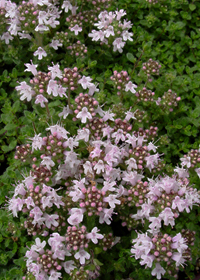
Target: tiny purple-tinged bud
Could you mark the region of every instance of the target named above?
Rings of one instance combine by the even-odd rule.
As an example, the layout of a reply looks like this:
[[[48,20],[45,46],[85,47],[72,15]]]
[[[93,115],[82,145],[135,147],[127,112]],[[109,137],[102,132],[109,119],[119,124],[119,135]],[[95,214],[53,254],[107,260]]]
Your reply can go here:
[[[167,252],[167,256],[170,257],[172,256],[172,252]]]

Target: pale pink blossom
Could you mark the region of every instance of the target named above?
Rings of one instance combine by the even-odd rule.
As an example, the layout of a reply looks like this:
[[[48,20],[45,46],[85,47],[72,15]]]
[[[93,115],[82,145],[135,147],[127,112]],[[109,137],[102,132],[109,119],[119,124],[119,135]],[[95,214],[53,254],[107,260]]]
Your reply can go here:
[[[41,133],[37,135],[37,133],[33,138],[29,138],[32,142],[32,151],[39,149],[41,149],[42,145],[46,144],[45,143],[45,142],[41,136],[40,138]]]
[[[80,79],[79,79],[78,83],[82,85],[81,86],[83,87],[83,89],[89,88],[92,84],[93,83],[89,83],[93,80],[89,77],[84,76]]]
[[[85,210],[77,208],[73,208],[68,212],[70,213],[70,217],[67,220],[70,225],[77,225],[83,221],[83,214]]]
[[[31,72],[34,76],[37,75],[38,71],[36,69],[38,65],[37,64],[33,64],[31,59],[31,64],[28,63],[24,64],[24,65],[28,68],[23,71],[27,72],[25,71]]]
[[[35,240],[35,245],[33,245],[31,246],[31,250],[33,250],[41,254],[44,252],[44,248],[46,245],[46,241],[41,242],[40,238],[37,237]]]
[[[51,66],[48,66],[48,70],[49,70],[51,74],[51,78],[54,79],[57,77],[61,79],[63,75],[61,69],[60,71],[60,67],[58,63],[55,65],[53,64],[52,68]]]
[[[162,275],[164,275],[166,271],[159,263],[156,263],[156,267],[152,270],[151,274],[154,276],[156,276],[157,279],[161,279],[162,277]]]
[[[133,84],[130,80],[125,86],[125,91],[128,92],[126,91],[131,91],[132,93],[136,93],[135,87],[136,89],[137,87],[137,85]]]
[[[48,103],[48,100],[41,94],[40,94],[36,96],[35,104],[40,104],[40,105],[43,109],[45,106],[44,102],[45,103]]]
[[[5,32],[1,37],[1,40],[5,40],[5,43],[8,44],[9,44],[10,40],[12,40],[14,37],[10,35],[10,33],[9,32]]]
[[[63,44],[58,40],[52,40],[52,42],[48,45],[51,47],[55,49],[56,50],[58,50],[58,47],[62,47]]]
[[[108,197],[104,197],[103,201],[106,202],[108,202],[109,206],[114,209],[116,205],[114,204],[116,204],[120,205],[121,203],[121,201],[115,198],[117,198],[117,195],[112,195],[111,193]]]
[[[113,42],[114,43],[112,43],[114,48],[113,49],[114,52],[119,51],[119,53],[122,53],[123,51],[122,47],[123,48],[125,44],[126,43],[122,41],[122,38],[118,37],[120,38],[116,38]]]
[[[83,107],[81,111],[77,114],[76,118],[82,119],[81,120],[82,123],[86,123],[87,121],[87,119],[92,119],[92,116],[88,110],[87,107]]]
[[[47,169],[51,170],[51,167],[55,166],[55,164],[52,159],[51,161],[51,157],[48,156],[45,156],[41,159],[43,159],[41,163],[41,165],[45,165],[47,168]]]
[[[77,267],[75,266],[74,265],[74,261],[72,260],[68,260],[70,261],[67,261],[63,263],[62,264],[66,273],[69,274],[71,274],[69,273]]]
[[[85,263],[85,259],[90,259],[90,254],[86,251],[83,249],[81,249],[74,255],[75,259],[79,259],[81,265],[84,265]]]
[[[42,58],[47,56],[47,54],[42,47],[40,47],[37,49],[38,50],[33,53],[34,56],[38,56],[38,59],[41,60]]]
[[[82,31],[82,27],[81,27],[77,24],[73,27],[69,29],[72,31],[74,31],[75,35],[79,35],[77,34]]]
[[[91,232],[92,233],[89,233],[85,236],[89,239],[91,239],[91,241],[95,244],[99,243],[98,242],[98,239],[103,239],[104,237],[102,234],[96,233],[100,230],[96,227],[94,227]]]

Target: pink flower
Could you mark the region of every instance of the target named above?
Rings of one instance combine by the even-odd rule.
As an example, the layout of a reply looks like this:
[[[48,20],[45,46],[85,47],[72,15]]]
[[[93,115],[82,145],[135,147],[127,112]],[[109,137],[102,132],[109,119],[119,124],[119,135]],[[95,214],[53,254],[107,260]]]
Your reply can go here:
[[[186,207],[186,203],[185,200],[182,199],[178,196],[176,196],[173,201],[172,204],[172,209],[174,209],[178,208],[179,212],[183,212]]]
[[[33,55],[36,56],[38,56],[38,59],[41,60],[42,58],[47,56],[47,54],[44,50],[44,49],[40,47],[36,50],[38,51],[35,51]]]
[[[130,81],[126,84],[125,89],[126,93],[127,91],[131,91],[132,93],[136,93],[135,87],[136,89],[137,87],[138,86],[134,84]]]
[[[33,250],[40,253],[41,255],[44,251],[43,247],[44,248],[46,244],[46,241],[41,242],[40,239],[41,238],[36,238],[35,241],[35,245],[33,245],[31,246],[31,250]]]
[[[112,134],[112,138],[115,138],[115,144],[118,144],[120,140],[123,141],[125,141],[126,137],[125,138],[124,131],[122,129],[118,129],[117,131]]]
[[[56,214],[48,215],[46,212],[43,216],[45,219],[45,223],[47,227],[47,228],[51,228],[52,224],[55,228],[56,227],[59,225],[58,221],[56,221],[56,219],[58,220],[59,218],[60,217]]]
[[[31,72],[34,76],[38,74],[36,73],[38,73],[36,69],[38,65],[32,63],[32,59],[31,62],[31,64],[28,63],[24,65],[28,68],[23,71],[27,72],[25,71]]]
[[[132,37],[130,37],[134,35],[133,34],[132,32],[128,32],[126,29],[124,32],[123,30],[122,36],[124,41],[130,40],[128,41],[133,41]]]
[[[188,156],[186,157],[184,157],[180,159],[182,161],[181,165],[183,166],[187,166],[185,167],[189,168],[191,167],[191,160],[190,162],[191,158]]]
[[[81,129],[79,129],[77,135],[76,140],[81,140],[81,139],[85,141],[86,142],[88,142],[89,141],[90,131],[89,129],[85,128]]]
[[[57,279],[62,278],[62,274],[59,272],[57,272],[53,270],[51,270],[49,280],[59,280]]]
[[[185,240],[182,236],[181,233],[178,233],[177,235],[172,238],[173,243],[171,244],[171,248],[173,249],[177,249],[177,251],[181,254],[189,247],[186,244]]]
[[[18,217],[17,214],[18,211],[21,211],[24,203],[24,200],[18,197],[17,199],[13,198],[9,200],[9,206],[8,208],[11,212],[12,210],[12,213],[14,217]]]
[[[33,138],[29,138],[32,142],[32,151],[39,149],[41,149],[42,145],[45,145],[45,142],[41,136],[40,138],[41,133],[37,135],[37,133]]]
[[[94,227],[91,232],[92,233],[89,233],[85,236],[89,239],[91,239],[91,241],[95,244],[99,243],[98,242],[98,239],[102,239],[105,237],[101,234],[96,233],[100,230],[96,228],[98,227]]]
[[[181,253],[175,253],[177,252],[173,253],[172,257],[171,257],[176,263],[176,267],[179,267],[181,265],[183,268],[183,264],[184,266],[186,260],[184,259]]]
[[[16,90],[19,91],[20,91],[20,96],[21,94],[20,100],[28,99],[26,100],[29,101],[30,101],[35,94],[35,92],[36,91],[32,90],[32,88],[24,81],[20,83],[20,86],[16,86]]]
[[[174,214],[171,209],[171,208],[166,207],[159,215],[160,218],[164,221],[164,225],[166,225],[166,226],[170,224],[172,228],[175,224],[174,218]]]
[[[64,8],[66,13],[67,13],[69,9],[70,11],[72,9],[72,5],[71,5],[70,1],[66,0],[67,1],[63,1],[63,3],[61,7],[63,10]]]
[[[132,186],[136,186],[135,185],[137,181],[142,179],[144,176],[140,174],[139,174],[135,171],[128,172],[124,171],[123,174],[123,175],[122,179],[127,182],[131,184]]]
[[[11,36],[9,32],[5,32],[1,37],[1,40],[5,40],[5,43],[8,44],[10,43],[8,42],[14,38]]]
[[[81,265],[84,265],[85,263],[85,259],[90,259],[90,254],[86,251],[84,249],[80,249],[79,252],[78,252],[74,255],[75,259],[79,259]]]
[[[77,23],[74,27],[70,28],[70,30],[75,32],[75,35],[79,35],[77,34],[82,31],[82,27],[78,26],[78,25]]]
[[[86,123],[87,119],[92,119],[92,116],[88,110],[87,107],[83,107],[81,111],[77,114],[76,118],[80,118],[82,123]]]
[[[92,81],[93,80],[89,77],[84,76],[78,81],[79,85],[80,83],[83,88],[84,89],[89,88],[91,85],[90,81]]]
[[[104,31],[100,30],[99,31],[93,30],[92,31],[92,32],[87,35],[92,38],[92,41],[96,41],[100,40],[102,43],[104,40],[104,35],[105,37]]]
[[[115,208],[115,204],[116,204],[120,205],[121,203],[121,201],[116,199],[117,195],[112,195],[111,193],[108,197],[104,197],[104,202],[108,202],[110,207],[114,209]]]
[[[140,262],[141,265],[146,265],[146,266],[151,268],[154,260],[155,258],[156,257],[152,255],[148,255],[145,254],[141,255],[141,259],[142,259]]]
[[[114,30],[113,26],[109,25],[111,26],[108,26],[104,32],[106,38],[110,37],[111,36],[115,36]]]
[[[101,160],[100,160],[95,164],[94,169],[95,171],[96,169],[96,174],[101,174],[99,173],[104,172],[105,168],[104,162]]]
[[[119,21],[121,18],[122,17],[127,14],[126,13],[123,9],[120,9],[120,11],[115,11],[117,17],[115,18]]]
[[[63,117],[63,120],[64,118],[65,120],[68,115],[73,113],[74,112],[70,109],[68,105],[65,107],[63,107],[63,111],[57,115],[60,117]]]
[[[63,263],[62,264],[66,273],[71,274],[69,273],[77,267],[73,265],[74,263],[74,261],[72,260],[68,260],[70,261],[67,261]]]
[[[153,269],[151,273],[152,275],[157,277],[157,279],[161,279],[162,275],[164,275],[166,271],[165,270],[159,263],[156,263],[156,267]]]
[[[114,48],[113,49],[114,53],[115,51],[119,51],[121,54],[123,50],[122,51],[123,46],[124,48],[125,42],[122,41],[122,38],[118,37],[120,38],[116,38],[113,43]]]
[[[111,209],[103,209],[103,213],[102,211],[99,216],[100,216],[99,221],[100,224],[104,223],[104,222],[109,225],[111,224],[112,216],[113,213],[114,215],[113,208],[109,208]]]
[[[14,198],[15,197],[20,194],[20,195],[24,196],[26,193],[25,187],[26,188],[23,183],[21,183],[15,186],[14,194]]]
[[[55,49],[56,50],[59,48],[57,47],[62,47],[63,44],[59,42],[61,41],[58,40],[52,40],[52,42],[48,45],[51,47]]]
[[[130,112],[132,111],[128,111],[124,113],[126,114],[125,120],[129,121],[131,119],[136,119],[134,115],[136,113]]]
[[[159,158],[159,154],[157,152],[156,154],[145,157],[146,163],[146,167],[151,171],[158,163]]]
[[[45,103],[48,103],[48,100],[41,94],[36,96],[35,104],[40,104],[40,105],[43,109],[45,106],[44,102]]]
[[[149,220],[151,223],[149,226],[150,230],[147,230],[153,234],[155,234],[159,232],[161,227],[161,218],[159,217],[150,217]]]
[[[58,125],[55,125],[51,126],[45,130],[49,130],[51,131],[51,135],[52,134],[56,133],[58,138],[60,139],[62,137],[66,139],[68,139],[67,133],[68,135],[69,133],[69,132],[65,130],[62,126]]]
[[[50,159],[52,158],[48,156],[44,156],[42,161],[41,164],[41,165],[45,165],[47,168],[47,169],[51,170],[51,167],[55,166],[55,163]]]
[[[60,67],[58,63],[56,65],[52,64],[54,65],[52,67],[48,66],[48,70],[49,70],[51,74],[51,78],[54,79],[57,77],[60,78],[62,78],[63,75],[61,69],[60,71]]]
[[[71,215],[67,220],[69,224],[73,225],[77,225],[83,221],[83,214],[85,210],[77,208],[72,208],[70,211],[70,215]]]

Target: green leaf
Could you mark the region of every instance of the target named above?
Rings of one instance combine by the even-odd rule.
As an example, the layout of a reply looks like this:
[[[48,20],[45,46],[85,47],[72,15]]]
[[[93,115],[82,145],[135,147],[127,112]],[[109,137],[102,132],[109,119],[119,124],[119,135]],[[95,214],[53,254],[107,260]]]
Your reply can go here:
[[[17,113],[15,112],[19,111],[21,104],[21,103],[18,99],[13,105],[12,107],[13,111],[13,113]]]
[[[6,125],[4,129],[9,131],[10,130],[15,130],[17,126],[16,124],[10,123]]]
[[[94,251],[96,255],[101,253],[102,252],[102,248],[98,247],[95,247]]]
[[[24,257],[22,257],[20,258],[12,261],[15,263],[15,264],[21,267],[23,267],[25,265],[25,261]]]
[[[12,73],[9,75],[13,78],[17,78],[18,76],[18,72],[16,68],[13,68]]]
[[[17,140],[14,140],[10,142],[9,146],[4,145],[3,144],[2,149],[4,152],[8,152],[12,150],[16,147],[17,143]]]
[[[92,61],[89,60],[88,65],[88,67],[92,68],[92,67],[96,66],[97,62],[96,60]]]
[[[137,59],[130,53],[127,53],[126,56],[129,61],[133,63],[135,63]]]
[[[189,3],[189,9],[192,11],[194,11],[196,8],[195,4],[191,3],[190,5]]]
[[[93,261],[95,265],[102,266],[104,264],[102,263],[97,259],[94,259]]]
[[[10,239],[6,239],[5,242],[5,247],[8,247],[10,243]]]

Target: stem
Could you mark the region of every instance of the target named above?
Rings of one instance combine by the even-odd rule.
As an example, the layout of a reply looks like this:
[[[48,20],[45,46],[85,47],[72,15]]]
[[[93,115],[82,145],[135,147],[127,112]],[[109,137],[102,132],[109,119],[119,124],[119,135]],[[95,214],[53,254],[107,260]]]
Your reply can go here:
[[[143,50],[140,56],[136,62],[132,71],[130,75],[131,77],[133,73],[138,64],[141,59],[142,56],[144,52],[144,50]]]
[[[46,102],[45,105],[47,113],[48,119],[50,119],[50,112],[48,106],[48,104]]]
[[[38,134],[36,127],[34,122],[32,122],[35,133]]]
[[[39,47],[43,47],[43,36],[40,36],[42,35],[37,32],[35,32],[34,36],[35,34],[35,41],[34,39],[35,42],[34,43]]]
[[[69,109],[71,109],[70,96],[70,89],[68,89],[68,103]]]

